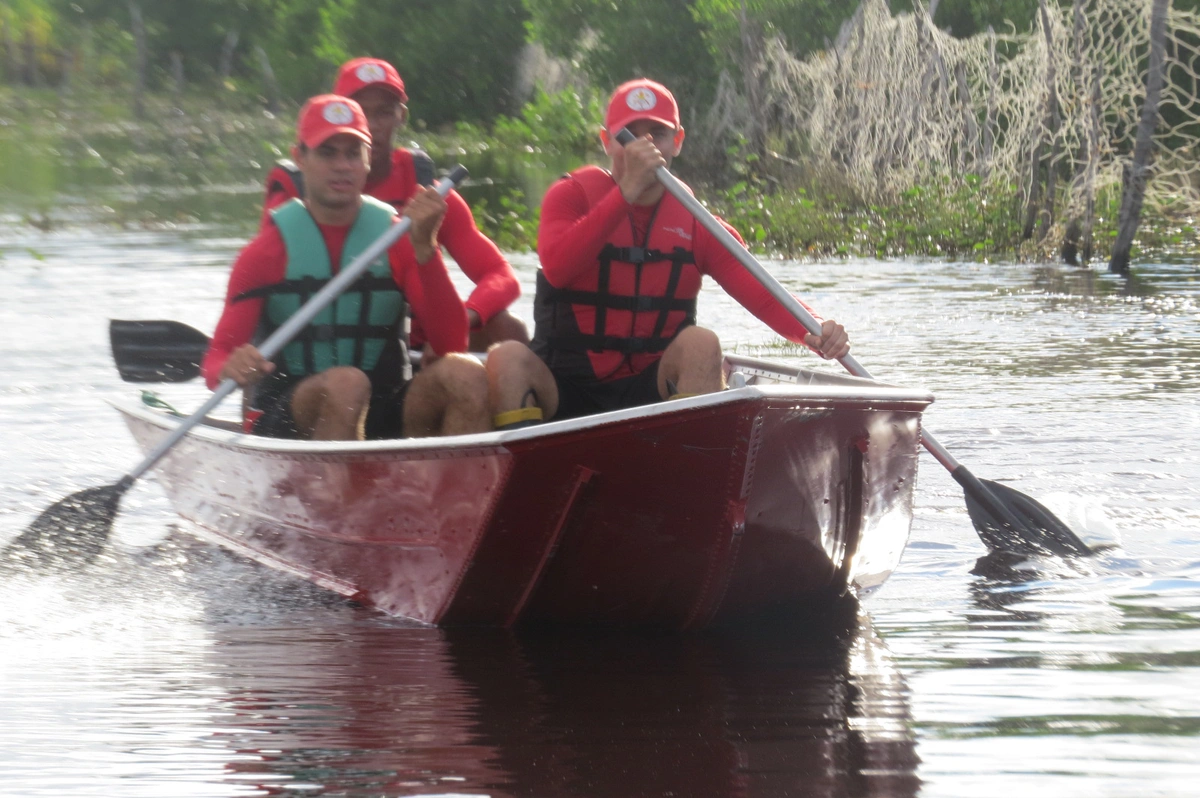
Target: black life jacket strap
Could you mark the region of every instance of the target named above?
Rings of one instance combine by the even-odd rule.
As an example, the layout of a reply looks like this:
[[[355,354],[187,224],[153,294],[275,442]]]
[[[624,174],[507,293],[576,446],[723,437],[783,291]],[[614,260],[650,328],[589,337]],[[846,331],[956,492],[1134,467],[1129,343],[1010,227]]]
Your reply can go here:
[[[588,291],[555,288],[549,287],[546,291],[546,296],[552,301],[632,312],[671,311],[693,311],[695,304],[694,300],[671,297],[614,295]]]
[[[611,259],[606,259],[601,256],[596,295],[599,302],[595,303],[596,310],[595,315],[594,329],[598,334],[606,329],[606,321],[607,307],[602,300],[609,297],[610,269]],[[592,347],[599,349],[604,347]]]
[[[354,363],[362,364],[363,360],[365,339],[371,333],[371,326],[368,322],[370,317],[370,309],[374,291],[364,291],[359,302],[359,311],[357,327],[353,334],[354,342]]]
[[[302,347],[306,373],[311,375],[316,373],[314,346],[317,340],[317,332],[314,325],[310,323],[301,330],[297,337]],[[300,306],[306,304],[309,300],[327,281],[312,278],[304,283],[297,298]]]
[[[680,266],[695,263],[694,253],[681,247],[676,247],[670,253],[643,247],[617,247],[611,244],[606,244],[599,254],[599,258],[602,263],[615,261],[637,265],[654,262],[669,261]]]
[[[373,325],[359,322],[352,324],[310,324],[305,329],[306,338],[310,339],[314,342],[327,342],[339,339],[348,339],[357,338],[362,332],[367,338],[380,339],[386,339],[394,333],[396,329],[395,325]],[[356,347],[356,354],[361,354]]]
[[[549,348],[573,351],[616,351],[625,354],[654,353],[664,351],[674,338],[662,337],[647,338],[589,335],[578,333],[564,333],[551,336],[546,343]]]
[[[296,294],[305,298],[300,301],[305,301],[327,284],[331,278],[305,277],[286,279],[282,281],[242,292],[231,299],[233,303],[255,298],[262,298],[277,294]],[[355,281],[345,292],[366,292],[399,290],[391,277],[383,277],[367,274]]]
[[[694,262],[694,254],[680,248],[676,248],[675,252],[677,256],[681,254],[692,257],[690,261],[677,257],[671,259],[672,265],[664,295],[668,303],[675,299],[684,263]],[[651,339],[660,339],[668,320],[669,308],[663,306],[660,310]],[[695,323],[695,315],[696,305],[695,301],[689,301],[687,308],[689,315],[676,331],[684,327]]]

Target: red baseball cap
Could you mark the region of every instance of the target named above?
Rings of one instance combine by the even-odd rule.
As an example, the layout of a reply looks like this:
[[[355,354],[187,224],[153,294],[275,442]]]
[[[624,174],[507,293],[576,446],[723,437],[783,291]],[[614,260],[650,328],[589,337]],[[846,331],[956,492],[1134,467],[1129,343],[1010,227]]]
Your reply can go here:
[[[309,99],[302,108],[299,114],[297,124],[297,140],[310,149],[318,147],[334,135],[345,133],[357,136],[370,146],[372,140],[366,116],[358,103],[347,97],[326,93]]]
[[[670,126],[676,130],[681,128],[680,116],[677,103],[671,92],[663,84],[643,78],[629,81],[620,85],[614,92],[610,101],[606,115],[605,125],[610,134],[615,134],[622,128],[635,121],[647,119]]]
[[[376,86],[386,89],[396,95],[401,102],[408,102],[403,81],[394,66],[384,60],[364,57],[351,60],[340,67],[333,91],[337,94],[349,97],[367,87]]]

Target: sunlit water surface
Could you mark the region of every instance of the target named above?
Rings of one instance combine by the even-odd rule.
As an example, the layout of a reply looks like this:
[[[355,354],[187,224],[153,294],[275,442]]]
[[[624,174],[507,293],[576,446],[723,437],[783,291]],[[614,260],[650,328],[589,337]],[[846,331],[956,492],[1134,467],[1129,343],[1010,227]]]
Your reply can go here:
[[[898,262],[771,263],[777,276],[824,314],[847,324],[859,359],[883,379],[930,388],[938,398],[925,423],[975,473],[1054,500],[1072,521],[1121,544],[1087,563],[1040,562],[1018,569],[988,569],[957,487],[932,459],[923,460],[911,543],[899,571],[851,617],[816,631],[773,625],[699,637],[429,630],[389,619],[187,538],[151,479],[126,496],[108,556],[93,567],[54,574],[0,573],[0,793],[6,796],[477,795],[510,796],[1195,796],[1200,780],[1200,272],[1195,265],[1145,264],[1131,283],[1094,271],[1007,265]],[[69,223],[43,232],[0,216],[0,535],[11,538],[48,503],[79,488],[112,482],[141,459],[108,400],[134,395],[113,369],[105,335],[108,318],[171,318],[211,331],[241,234],[224,228],[116,229]],[[700,315],[736,351],[814,364],[814,357],[776,346],[767,330],[710,285]],[[205,394],[198,384],[159,388],[175,406],[193,407]],[[535,261],[513,256],[527,293],[516,309],[528,320]]]

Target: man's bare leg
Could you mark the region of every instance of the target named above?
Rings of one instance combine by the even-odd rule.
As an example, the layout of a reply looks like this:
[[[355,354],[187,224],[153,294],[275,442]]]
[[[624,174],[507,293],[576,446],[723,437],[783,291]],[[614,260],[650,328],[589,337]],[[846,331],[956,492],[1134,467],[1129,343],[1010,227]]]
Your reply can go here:
[[[527,328],[519,318],[507,311],[501,311],[481,328],[469,331],[468,351],[475,353],[487,352],[493,345],[507,341],[515,341],[528,345],[530,341]],[[437,362],[439,357],[427,342],[422,351],[421,367]]]
[[[490,431],[492,427],[488,403],[487,375],[482,364],[474,358],[463,354],[452,353],[421,369],[414,378],[404,399],[403,424],[405,437],[420,437],[476,433]]]
[[[696,395],[719,391],[725,387],[722,365],[723,355],[719,339],[715,333],[705,328],[690,326],[680,332],[664,352],[658,371],[658,391],[663,400],[678,394]]]
[[[532,390],[534,403],[542,409],[542,419],[547,420],[554,417],[558,408],[558,391],[554,378],[545,364],[527,345],[514,341],[496,344],[488,351],[487,370],[489,397],[493,412],[498,416],[530,405],[526,400]]]
[[[363,426],[371,395],[371,384],[366,374],[357,368],[343,366],[333,368],[305,379],[298,384],[292,395],[291,404],[292,415],[302,436],[315,440],[360,440],[363,436]]]
[[[490,319],[482,328],[471,331],[469,341],[469,350],[473,352],[487,352],[492,345],[506,341],[515,341],[528,345],[530,341],[526,325],[518,318],[507,310],[502,310]]]

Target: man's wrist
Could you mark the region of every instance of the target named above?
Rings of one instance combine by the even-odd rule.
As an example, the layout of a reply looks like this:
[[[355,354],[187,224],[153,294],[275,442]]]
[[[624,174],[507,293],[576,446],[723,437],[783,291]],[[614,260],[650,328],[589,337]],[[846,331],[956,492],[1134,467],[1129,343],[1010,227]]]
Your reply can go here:
[[[417,261],[418,265],[425,265],[433,258],[437,250],[437,248],[428,244],[419,244],[414,241],[413,246],[414,254]]]

